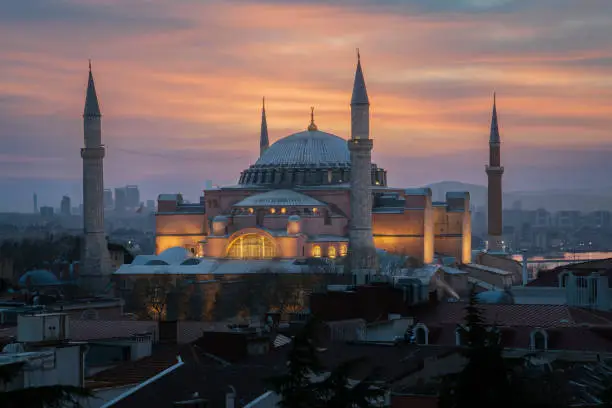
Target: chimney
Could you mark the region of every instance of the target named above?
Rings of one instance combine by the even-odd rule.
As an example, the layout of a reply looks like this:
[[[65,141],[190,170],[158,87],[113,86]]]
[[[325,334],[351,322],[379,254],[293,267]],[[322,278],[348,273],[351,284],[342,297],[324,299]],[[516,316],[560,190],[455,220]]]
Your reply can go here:
[[[235,388],[231,385],[229,385],[230,390],[226,395],[226,401],[225,408],[235,408],[235,404],[236,394]]]

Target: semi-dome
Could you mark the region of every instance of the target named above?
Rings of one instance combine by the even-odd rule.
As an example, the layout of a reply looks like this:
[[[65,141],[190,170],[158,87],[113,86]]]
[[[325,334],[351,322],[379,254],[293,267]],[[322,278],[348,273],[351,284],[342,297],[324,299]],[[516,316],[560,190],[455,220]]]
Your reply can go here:
[[[165,262],[168,264],[179,264],[185,260],[193,257],[192,253],[186,249],[182,247],[172,247],[165,250],[158,255],[157,259]]]
[[[254,166],[256,167],[279,166],[293,166],[313,168],[344,167],[350,166],[350,154],[347,145],[347,141],[335,135],[317,130],[307,130],[305,131],[296,133],[279,140],[270,146],[257,161]]]
[[[23,287],[32,286],[45,286],[56,285],[60,283],[58,279],[54,274],[49,271],[45,270],[31,270],[22,275],[19,281],[19,285]]]

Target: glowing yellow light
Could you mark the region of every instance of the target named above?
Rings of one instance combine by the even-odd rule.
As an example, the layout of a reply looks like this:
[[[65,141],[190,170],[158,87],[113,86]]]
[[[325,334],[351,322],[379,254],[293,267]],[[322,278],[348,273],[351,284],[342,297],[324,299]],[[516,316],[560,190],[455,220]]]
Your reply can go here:
[[[316,208],[314,208],[312,209],[313,213],[317,213],[318,209]]]
[[[343,257],[347,255],[347,245],[341,245],[340,248],[340,256]]]
[[[249,208],[248,210],[250,214],[253,214],[254,213],[254,209],[253,208]]]
[[[276,213],[276,209],[275,208],[271,208],[270,211],[271,214],[275,214]]]
[[[316,245],[312,247],[312,256],[315,257],[321,257],[321,247],[317,245]]]
[[[281,213],[284,214],[285,214],[287,210],[285,209],[287,208],[281,208]]]
[[[375,182],[376,185],[380,185],[380,182],[378,181]]]
[[[334,246],[330,246],[328,249],[328,257],[334,259],[332,258],[336,258],[337,254],[336,248]]]

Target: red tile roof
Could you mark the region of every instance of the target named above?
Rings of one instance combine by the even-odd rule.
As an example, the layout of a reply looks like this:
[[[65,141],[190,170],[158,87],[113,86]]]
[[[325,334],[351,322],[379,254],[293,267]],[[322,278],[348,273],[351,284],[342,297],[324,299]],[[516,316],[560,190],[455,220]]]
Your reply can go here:
[[[609,277],[609,285],[612,289],[612,258],[608,259],[589,261],[573,264],[565,265],[549,270],[544,270],[539,272],[537,278],[529,282],[526,286],[551,287],[559,287],[559,274],[566,271],[570,271],[577,276],[584,276],[589,275],[593,272],[598,272]]]
[[[612,313],[606,312],[596,312],[589,310],[561,305],[505,305],[487,304],[479,305],[487,322],[497,325],[500,329],[502,343],[504,347],[526,349],[530,348],[530,336],[534,329],[539,328],[545,329],[549,337],[548,346],[549,350],[575,350],[599,352],[608,352],[612,350]],[[447,346],[456,345],[456,337],[455,332],[457,325],[463,323],[465,315],[465,302],[439,304],[436,308],[423,310],[415,315],[416,320],[425,324],[429,330],[429,344]]]
[[[605,320],[583,309],[574,308],[563,305],[539,305],[517,304],[482,304],[478,307],[483,311],[484,317],[491,324],[495,323],[500,326],[556,327],[569,327],[585,323],[592,323],[596,321],[607,324]],[[419,309],[414,316],[418,321],[427,324],[437,323],[446,324],[457,324],[462,323],[465,317],[466,302],[456,302],[454,303],[441,303],[434,307]]]
[[[139,384],[147,380],[177,363],[177,357],[180,353],[179,347],[173,346],[159,346],[152,355],[135,361],[129,361],[119,365],[97,373],[86,379],[86,387],[92,389],[117,387],[126,385]]]

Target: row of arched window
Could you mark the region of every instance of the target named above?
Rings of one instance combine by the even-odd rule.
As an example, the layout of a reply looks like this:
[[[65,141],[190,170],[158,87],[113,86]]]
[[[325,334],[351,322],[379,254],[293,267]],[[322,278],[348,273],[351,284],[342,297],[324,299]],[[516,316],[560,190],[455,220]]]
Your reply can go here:
[[[530,350],[539,350],[543,351],[548,350],[548,334],[545,330],[537,328],[530,333]],[[418,323],[411,328],[412,336],[408,340],[416,344],[425,345],[429,345],[429,329],[424,323]],[[455,344],[458,346],[466,346],[465,334],[468,329],[461,325],[455,329]]]
[[[326,256],[333,259],[337,257],[343,257],[347,255],[348,248],[346,244],[341,244],[338,248],[333,245],[328,246]],[[319,258],[323,256],[323,252],[320,245],[312,245],[311,255],[312,257]]]

